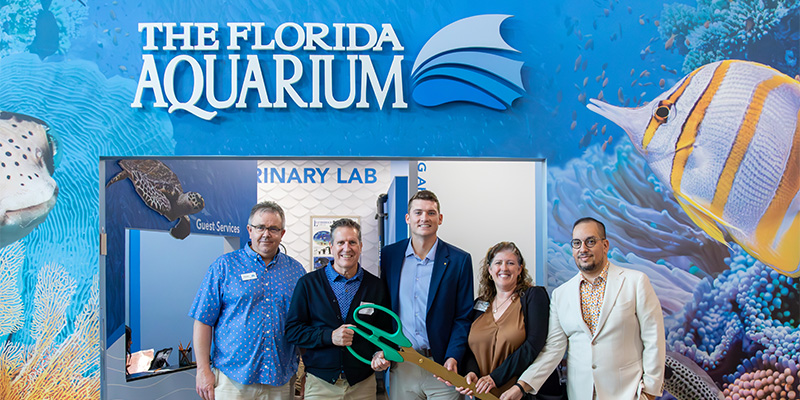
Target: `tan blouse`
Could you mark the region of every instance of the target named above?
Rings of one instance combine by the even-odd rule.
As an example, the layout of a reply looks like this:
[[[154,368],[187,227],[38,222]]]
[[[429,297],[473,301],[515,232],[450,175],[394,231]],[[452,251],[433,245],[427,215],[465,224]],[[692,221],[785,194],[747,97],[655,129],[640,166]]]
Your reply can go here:
[[[468,339],[468,344],[475,357],[480,370],[479,377],[487,375],[500,365],[511,354],[525,342],[526,332],[519,296],[516,297],[496,322],[490,307],[472,323]],[[499,396],[516,382],[516,378],[506,382],[495,382],[496,385],[503,385],[491,391],[495,396]]]

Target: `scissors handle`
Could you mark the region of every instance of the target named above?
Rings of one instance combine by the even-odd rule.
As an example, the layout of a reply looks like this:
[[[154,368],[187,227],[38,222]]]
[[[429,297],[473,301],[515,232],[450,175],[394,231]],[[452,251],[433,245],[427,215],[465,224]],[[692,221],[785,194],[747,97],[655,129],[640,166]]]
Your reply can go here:
[[[348,329],[351,329],[377,346],[384,352],[384,356],[387,360],[401,362],[402,358],[396,350],[385,344],[376,339],[375,342],[369,338],[376,336],[367,333],[357,327],[348,327]],[[355,350],[353,350],[351,346],[347,346],[348,351],[357,359],[362,362],[371,365],[371,361],[357,354]]]
[[[357,307],[354,311],[353,317],[355,322],[370,330],[370,335],[357,327],[348,327],[381,349],[384,353],[384,358],[390,361],[402,362],[403,358],[398,351],[386,343],[379,339],[382,338],[401,347],[411,347],[411,342],[402,334],[402,325],[398,316],[388,308],[375,304],[364,304]],[[396,332],[389,333],[378,328],[360,319],[358,312],[366,308],[373,308],[384,312],[395,319],[398,327]],[[371,364],[371,362],[360,356],[350,346],[348,349],[353,356],[364,363]]]
[[[457,373],[447,369],[433,360],[422,355],[411,347],[407,348],[401,348],[401,355],[406,361],[417,365],[432,374],[449,382],[454,386],[459,387],[464,387],[473,390],[473,396],[482,400],[500,400],[491,393],[476,393],[476,384],[468,384],[465,378]]]

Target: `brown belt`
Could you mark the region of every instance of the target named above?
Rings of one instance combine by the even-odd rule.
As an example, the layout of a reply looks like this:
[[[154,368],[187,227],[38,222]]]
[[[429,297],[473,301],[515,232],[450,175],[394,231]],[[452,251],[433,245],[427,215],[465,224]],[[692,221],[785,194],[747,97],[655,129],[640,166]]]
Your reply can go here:
[[[425,349],[418,349],[417,351],[422,355],[428,358],[430,358],[433,356],[431,350],[427,348],[423,348]]]

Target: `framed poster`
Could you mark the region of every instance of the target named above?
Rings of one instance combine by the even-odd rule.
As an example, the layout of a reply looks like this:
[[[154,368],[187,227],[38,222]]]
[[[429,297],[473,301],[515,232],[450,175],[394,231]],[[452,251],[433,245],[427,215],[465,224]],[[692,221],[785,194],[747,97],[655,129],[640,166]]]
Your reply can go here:
[[[323,267],[333,260],[330,247],[331,239],[330,227],[333,222],[342,218],[348,218],[353,220],[360,224],[360,217],[354,216],[310,216],[311,238],[311,252],[312,268],[315,270]]]

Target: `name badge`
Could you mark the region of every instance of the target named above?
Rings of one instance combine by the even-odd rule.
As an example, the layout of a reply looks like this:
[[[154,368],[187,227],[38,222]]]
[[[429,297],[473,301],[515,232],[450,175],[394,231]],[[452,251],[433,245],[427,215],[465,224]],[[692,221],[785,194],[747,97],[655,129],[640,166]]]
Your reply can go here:
[[[476,302],[474,306],[474,309],[481,312],[485,312],[488,308],[489,306],[489,302],[488,302],[480,300]]]
[[[373,315],[375,309],[373,308],[363,308],[365,309],[360,309],[358,312],[359,315]],[[366,302],[361,301],[360,305],[374,305],[374,303]]]
[[[252,280],[257,278],[257,276],[255,272],[249,272],[251,273],[242,274],[240,275],[242,280],[245,281]]]

